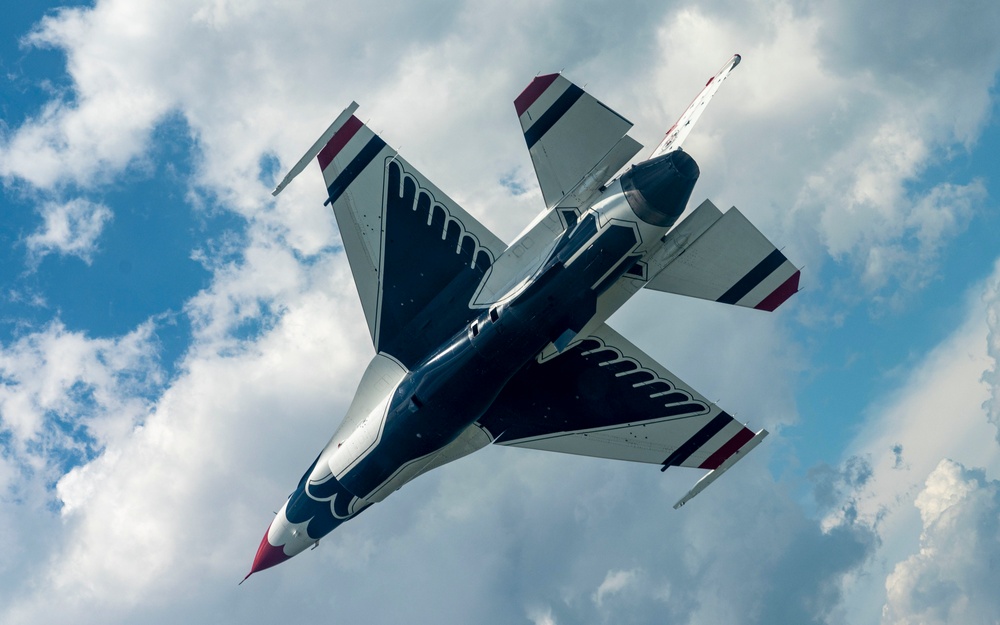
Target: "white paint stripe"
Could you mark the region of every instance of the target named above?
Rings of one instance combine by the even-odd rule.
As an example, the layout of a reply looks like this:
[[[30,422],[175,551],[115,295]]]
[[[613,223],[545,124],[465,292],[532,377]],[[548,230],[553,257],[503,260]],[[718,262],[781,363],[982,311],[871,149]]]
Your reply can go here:
[[[777,268],[767,277],[737,302],[737,305],[753,308],[770,295],[792,276],[798,269],[789,261],[787,260]]]
[[[743,425],[734,419],[715,435],[711,438],[687,458],[682,464],[682,466],[691,467],[698,467],[743,429]]]
[[[324,180],[327,187],[329,187],[337,177],[360,152],[376,134],[365,125],[363,125],[336,156],[323,172]]]
[[[560,74],[539,97],[524,112],[519,119],[523,131],[527,131],[556,101],[573,84],[567,79]]]
[[[308,164],[323,148],[340,127],[342,127],[359,106],[356,102],[352,101],[350,105],[339,115],[316,141],[299,161],[296,163],[272,192],[272,196],[277,196]]]

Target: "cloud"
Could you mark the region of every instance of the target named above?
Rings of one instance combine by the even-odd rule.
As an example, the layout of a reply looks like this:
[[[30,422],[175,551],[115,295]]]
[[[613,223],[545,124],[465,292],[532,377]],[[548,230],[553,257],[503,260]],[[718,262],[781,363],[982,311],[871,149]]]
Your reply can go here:
[[[977,581],[948,572],[966,566],[976,571],[982,555],[957,544],[951,556],[926,548],[952,532],[948,519],[965,514],[964,528],[985,554],[989,552],[990,522],[981,523],[981,539],[969,525],[979,504],[964,504],[970,491],[986,493],[975,497],[994,497],[996,483],[985,480],[983,472],[964,470],[965,465],[983,467],[989,474],[1000,470],[995,427],[988,419],[989,398],[997,392],[990,370],[994,364],[987,352],[988,315],[992,314],[992,298],[1000,271],[1000,265],[994,265],[994,275],[970,288],[962,301],[962,317],[951,334],[916,363],[900,385],[884,389],[883,396],[871,403],[866,419],[845,452],[849,464],[852,457],[866,458],[865,479],[854,488],[846,488],[834,478],[828,488],[820,489],[826,482],[819,480],[816,487],[836,503],[823,523],[836,525],[852,518],[875,531],[880,540],[869,562],[848,574],[845,586],[846,623],[872,623],[875,606],[886,605],[883,622],[958,622],[975,622],[976,610],[990,608],[976,599],[967,604],[972,612],[962,613],[961,597],[978,595]],[[950,621],[946,619],[951,610],[957,610]],[[944,512],[953,503],[955,513]]]
[[[834,468],[824,462],[809,469],[807,476],[813,484],[813,496],[817,504],[823,508],[837,508],[836,512],[829,516],[823,525],[828,528],[836,527],[845,521],[854,522],[857,516],[855,493],[863,489],[874,473],[868,458],[852,456],[843,461],[842,467]]]
[[[0,157],[0,175],[8,181],[23,180],[36,188],[49,189],[71,182],[87,187],[109,180],[109,176],[127,165],[141,152],[154,122],[168,110],[172,103],[153,82],[139,77],[150,48],[143,49],[158,33],[153,24],[166,25],[165,15],[154,13],[150,5],[144,19],[135,19],[123,4],[103,2],[92,8],[62,9],[43,18],[38,27],[22,41],[27,47],[54,48],[67,52],[67,68],[73,79],[71,92],[58,94],[10,135],[4,137]],[[95,38],[95,26],[103,21],[110,27]]]
[[[882,614],[884,624],[908,624],[984,623],[1000,621],[1000,601],[996,592],[1000,579],[1000,572],[995,565],[1000,553],[1000,482],[986,479],[983,470],[971,470],[952,460],[943,460],[926,479],[925,487],[917,496],[915,502],[923,524],[918,552],[897,564],[886,580],[887,601]]]
[[[993,277],[988,283],[983,296],[986,307],[986,320],[989,332],[987,338],[987,352],[991,361],[990,367],[983,373],[982,380],[990,389],[990,396],[983,405],[987,413],[987,417],[997,430],[996,439],[1000,443],[1000,260],[995,267]]]
[[[527,618],[535,625],[556,625],[557,621],[553,618],[552,613],[550,608],[533,608],[528,611]]]
[[[516,171],[531,176],[508,102],[540,67],[559,67],[637,122],[634,133],[651,146],[701,83],[735,47],[744,52],[745,62],[692,141],[691,150],[708,165],[701,189],[729,194],[770,234],[790,242],[806,265],[822,267],[819,248],[854,266],[867,290],[889,294],[897,281],[914,290],[933,276],[939,249],[965,227],[983,192],[977,181],[951,181],[926,187],[918,183],[929,165],[948,159],[957,147],[971,145],[988,114],[990,78],[1000,66],[998,46],[986,36],[973,64],[953,50],[931,57],[926,53],[958,32],[981,33],[995,11],[984,7],[984,17],[956,7],[908,32],[893,29],[903,46],[881,46],[883,36],[848,49],[856,23],[879,23],[909,9],[891,6],[876,12],[852,2],[828,6],[778,4],[765,11],[714,7],[667,9],[655,3],[635,2],[621,21],[559,3],[546,5],[543,20],[532,3],[469,6],[444,0],[419,9],[390,4],[365,13],[313,3],[278,10],[264,2],[246,2],[237,10],[224,3],[185,2],[162,5],[105,1],[92,8],[67,9],[45,18],[25,42],[67,51],[73,90],[7,136],[0,152],[0,172],[9,180],[23,180],[43,189],[71,183],[95,186],[142,158],[153,129],[172,110],[184,116],[204,155],[194,181],[199,190],[241,214],[270,219],[296,245],[312,251],[334,238],[328,223],[302,201],[280,200],[273,215],[261,214],[265,191],[256,179],[262,154],[275,154],[292,163],[334,112],[354,98],[393,144],[417,150],[408,157],[506,239],[532,217],[538,197],[503,184]],[[333,67],[337,73],[336,89],[318,89]],[[908,71],[913,58],[934,71]],[[361,48],[353,43],[358,32],[370,32]],[[552,23],[574,35],[552,36]],[[495,26],[487,34],[479,26],[486,18]],[[502,219],[491,207],[507,205]],[[960,104],[946,94],[963,92]]]
[[[686,102],[678,77],[694,85],[704,66],[715,67],[706,56],[713,48],[738,49],[745,59],[685,147],[703,164],[699,194],[717,186],[713,194],[741,207],[764,232],[790,242],[790,256],[812,268],[812,279],[832,259],[850,269],[849,305],[875,295],[877,308],[896,306],[935,275],[941,248],[964,230],[986,195],[981,180],[937,180],[928,172],[970,149],[990,116],[990,88],[1000,67],[1000,46],[986,33],[1000,19],[994,6],[979,13],[960,7],[947,8],[940,19],[917,18],[908,4],[893,2],[873,9],[855,2],[770,4],[767,9],[704,5],[682,9],[663,21],[659,34],[663,59],[640,102],[653,99],[679,111]],[[965,38],[966,32],[985,45],[972,64],[946,42]],[[858,42],[858,23],[882,33]],[[897,25],[897,16],[906,15],[908,24]],[[640,116],[641,128],[654,123]],[[892,22],[892,36],[882,27]]]
[[[5,596],[4,622],[31,622],[41,618],[64,619],[87,606],[101,606],[102,619],[129,618],[137,612],[162,613],[168,595],[196,593],[190,580],[215,577],[236,589],[234,576],[249,563],[246,547],[266,526],[271,509],[304,468],[317,439],[333,431],[327,411],[342,415],[360,371],[356,367],[368,345],[362,316],[355,323],[323,324],[322,319],[348,317],[332,294],[349,286],[349,272],[342,257],[313,264],[309,277],[322,284],[310,292],[286,296],[279,320],[243,342],[231,339],[221,351],[213,335],[187,355],[180,374],[151,402],[122,405],[129,388],[96,384],[95,396],[107,399],[116,423],[130,426],[105,439],[100,453],[69,469],[47,493],[57,505],[63,528],[35,553],[43,562],[25,580],[5,586],[23,590]],[[20,361],[10,366],[22,376],[9,385],[15,398],[2,406],[5,416],[19,397],[52,396],[50,402],[66,402],[74,377],[60,373],[34,376],[39,380],[25,389],[31,367]],[[120,339],[118,352],[87,350],[117,376],[128,380],[132,369],[149,370],[151,365],[125,357],[127,341]],[[65,350],[24,349],[43,367],[88,372],[86,360],[66,358]],[[90,423],[79,405],[65,406],[65,420],[76,427]],[[217,314],[232,318],[219,326],[238,330],[240,308],[221,306]],[[56,607],[31,590],[39,583],[62,598]],[[242,280],[239,269],[221,275],[219,287]],[[52,331],[66,342],[72,338],[58,328]],[[38,452],[49,461],[54,450],[44,449]],[[298,431],[302,437],[287,436],[287,427]],[[17,536],[24,537],[31,529],[22,526]],[[203,606],[210,596],[198,595]]]
[[[55,495],[61,480],[75,469],[84,470],[95,462],[107,462],[140,428],[164,380],[158,362],[154,324],[150,322],[119,338],[95,338],[68,329],[56,320],[41,329],[30,332],[11,343],[0,346],[0,527],[9,549],[0,566],[0,585],[7,611],[17,602],[9,589],[24,588],[24,580],[43,575],[50,565],[49,557],[73,531],[60,521],[60,515],[84,506],[100,488],[98,484],[79,481],[72,490]]]
[[[97,249],[97,241],[105,226],[113,217],[112,210],[105,205],[78,198],[64,203],[46,202],[38,209],[44,221],[40,228],[25,239],[25,244],[28,250],[31,264],[35,265],[48,254],[55,253],[65,256],[77,256],[89,265]]]
[[[90,460],[112,442],[120,442],[143,417],[162,380],[157,358],[157,346],[152,323],[146,323],[127,335],[112,339],[90,339],[84,333],[70,331],[57,320],[40,331],[30,333],[9,345],[0,346],[0,431],[8,436],[4,457],[41,473],[44,479],[54,479],[68,468]]]
[[[620,593],[625,588],[632,583],[639,573],[635,568],[631,570],[616,570],[608,571],[607,575],[593,595],[593,601],[599,607],[601,607],[606,596]]]

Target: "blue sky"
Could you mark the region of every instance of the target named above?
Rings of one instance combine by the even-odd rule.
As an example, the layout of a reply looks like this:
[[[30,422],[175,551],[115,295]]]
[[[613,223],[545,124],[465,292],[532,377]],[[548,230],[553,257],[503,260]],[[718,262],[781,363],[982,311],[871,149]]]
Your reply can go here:
[[[308,1],[280,9],[265,2],[105,0],[78,4],[22,3],[5,14],[0,41],[0,243],[0,532],[7,546],[0,568],[0,622],[271,622],[278,618],[440,622],[901,623],[995,622],[1000,619],[992,557],[1000,557],[1000,448],[1000,245],[996,174],[1000,11],[991,3],[730,3],[471,2],[385,3],[365,9]],[[421,478],[301,556],[238,587],[272,513],[340,421],[371,352],[361,310],[317,172],[310,168],[275,201],[269,189],[343,107],[357,99],[360,115],[434,182],[507,241],[543,206],[510,102],[536,73],[559,70],[635,123],[633,137],[652,147],[710,75],[736,50],[745,57],[685,145],[703,171],[693,199],[737,206],[803,269],[802,291],[772,315],[642,292],[611,320],[618,330],[725,409],[773,433],[745,462],[679,512],[670,508],[698,474],[519,450],[489,449]]]

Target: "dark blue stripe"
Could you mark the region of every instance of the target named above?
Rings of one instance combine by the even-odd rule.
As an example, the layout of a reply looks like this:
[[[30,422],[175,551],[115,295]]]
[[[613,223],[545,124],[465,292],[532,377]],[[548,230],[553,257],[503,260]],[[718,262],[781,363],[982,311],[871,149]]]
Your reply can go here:
[[[336,202],[342,194],[354,181],[357,177],[383,149],[386,144],[377,134],[370,140],[360,152],[337,177],[328,188],[329,200],[324,204]]]
[[[785,262],[786,258],[779,250],[775,249],[732,287],[717,300],[719,303],[735,304]]]
[[[575,85],[571,85],[556,101],[525,133],[525,140],[529,149],[549,131],[583,94],[583,90]]]
[[[722,411],[691,438],[674,451],[663,463],[663,467],[661,470],[665,471],[667,467],[680,465],[684,462],[694,453],[733,420],[731,416]]]

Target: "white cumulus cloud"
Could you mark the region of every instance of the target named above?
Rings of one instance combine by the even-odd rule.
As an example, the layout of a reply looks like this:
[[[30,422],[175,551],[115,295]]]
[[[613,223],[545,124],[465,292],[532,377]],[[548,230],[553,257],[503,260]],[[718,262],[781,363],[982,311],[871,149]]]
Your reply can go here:
[[[603,604],[605,597],[619,593],[634,581],[640,571],[634,570],[613,570],[608,572],[605,578],[593,595],[593,600],[599,608]]]
[[[993,277],[987,285],[983,298],[986,305],[986,321],[988,326],[987,351],[992,362],[988,370],[983,373],[983,380],[990,388],[990,397],[983,405],[989,420],[997,428],[996,439],[1000,443],[1000,261],[998,261]]]
[[[926,480],[925,487],[914,500],[923,524],[918,552],[897,564],[886,580],[887,601],[883,611],[883,624],[888,625],[943,625],[955,623],[994,623],[1000,621],[1000,567],[995,566],[1000,559],[1000,482],[987,479],[982,470],[967,469],[961,463],[943,459]]]
[[[975,571],[980,557],[975,551],[955,548],[953,561],[927,550],[947,524],[949,502],[960,504],[971,486],[992,492],[997,488],[982,472],[965,472],[964,466],[982,467],[988,475],[1000,472],[995,426],[989,422],[986,408],[997,391],[995,378],[988,372],[995,364],[987,352],[988,314],[994,314],[992,297],[1000,274],[1000,264],[996,264],[993,275],[970,288],[962,303],[963,316],[951,334],[913,366],[905,380],[896,387],[887,387],[883,397],[872,403],[866,421],[847,451],[848,457],[864,457],[870,465],[856,488],[832,494],[841,502],[826,522],[835,524],[852,516],[877,531],[880,541],[869,563],[850,574],[846,589],[848,606],[847,623],[876,623],[872,605],[887,605],[888,622],[919,623],[923,617],[934,623],[954,607],[950,597],[975,596],[979,587],[976,580],[948,573],[940,586],[922,588],[918,571],[933,568],[935,562],[956,569],[966,566]],[[938,592],[921,604],[929,611],[923,616],[918,615],[921,592]],[[982,536],[989,540],[990,522],[980,515]],[[974,515],[963,517],[969,532]],[[951,595],[942,594],[944,586],[949,586]],[[949,622],[977,622],[959,618]],[[936,613],[932,603],[945,612]]]
[[[83,333],[70,331],[57,320],[41,330],[27,334],[9,345],[0,345],[0,431],[10,436],[7,451],[10,456],[36,469],[45,469],[47,463],[66,460],[65,454],[78,454],[77,462],[99,451],[109,442],[121,440],[142,417],[150,404],[149,397],[162,381],[157,359],[157,347],[152,323],[146,323],[127,335],[116,338],[90,338]]]
[[[113,219],[113,213],[107,206],[84,199],[78,198],[64,203],[56,202],[47,202],[41,205],[38,210],[41,215],[43,222],[38,230],[24,240],[33,264],[37,262],[46,255],[53,253],[66,256],[77,256],[89,265],[97,249],[97,241],[107,223]]]

